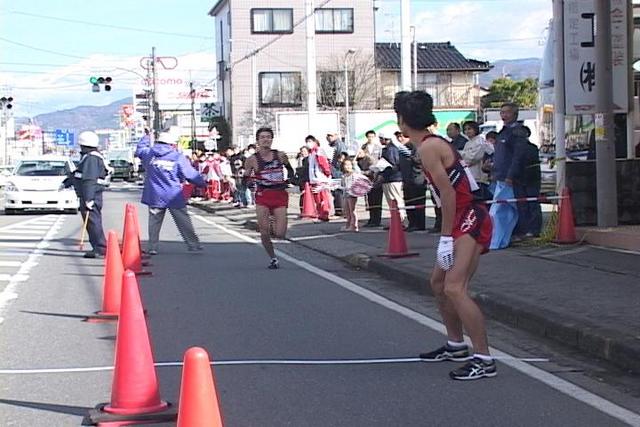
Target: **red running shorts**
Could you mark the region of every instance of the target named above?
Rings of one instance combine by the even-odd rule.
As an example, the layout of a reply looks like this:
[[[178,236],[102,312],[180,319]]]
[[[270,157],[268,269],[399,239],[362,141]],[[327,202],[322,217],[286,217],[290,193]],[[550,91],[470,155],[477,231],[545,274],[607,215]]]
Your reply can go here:
[[[452,232],[452,236],[454,240],[465,234],[469,234],[483,248],[482,253],[488,253],[492,236],[492,221],[488,210],[484,204],[472,204],[456,211],[454,226]]]
[[[257,205],[268,207],[270,211],[272,211],[278,208],[288,207],[288,199],[289,197],[287,191],[285,190],[258,189],[255,194],[255,200]]]

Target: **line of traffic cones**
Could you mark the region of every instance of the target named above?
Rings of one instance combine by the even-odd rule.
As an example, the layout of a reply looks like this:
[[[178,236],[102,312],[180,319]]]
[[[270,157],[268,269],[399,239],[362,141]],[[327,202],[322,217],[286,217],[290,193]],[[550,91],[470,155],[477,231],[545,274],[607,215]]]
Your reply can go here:
[[[379,256],[393,258],[399,258],[413,256],[417,256],[418,253],[409,251],[400,215],[398,208],[397,201],[391,200],[390,207],[391,215],[388,236],[388,242],[387,251]]]
[[[214,427],[223,426],[219,402],[209,356],[204,349],[196,347],[188,349],[185,354],[180,393],[180,404],[178,410],[168,402],[161,399],[151,344],[138,284],[135,272],[123,265],[116,232],[111,229],[108,233],[107,253],[103,286],[103,305],[99,315],[114,316],[118,321],[116,338],[115,361],[110,402],[97,405],[83,420],[82,425],[116,426],[177,421],[178,427],[210,426]],[[135,207],[128,206],[125,210],[125,224],[123,238],[123,250],[134,262],[139,239],[137,213]]]

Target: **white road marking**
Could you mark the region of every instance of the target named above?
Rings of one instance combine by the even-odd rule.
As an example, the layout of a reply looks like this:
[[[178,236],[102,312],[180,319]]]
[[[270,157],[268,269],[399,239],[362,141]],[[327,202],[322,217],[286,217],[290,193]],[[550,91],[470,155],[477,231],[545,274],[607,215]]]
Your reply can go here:
[[[0,233],[13,234],[17,233],[31,235],[39,235],[43,236],[49,228],[45,229],[39,230],[41,229],[25,228],[27,227],[23,228],[15,227],[17,228],[10,229],[0,230]]]
[[[209,363],[213,366],[261,365],[290,365],[315,366],[338,365],[363,365],[386,364],[415,363],[430,363],[418,358],[374,358],[370,359],[337,359],[332,360],[326,359],[277,359],[255,360],[219,360]],[[69,373],[81,373],[113,370],[115,366],[94,366],[96,367],[56,368],[20,369],[0,369],[0,375],[46,374]],[[153,363],[157,367],[180,367],[185,364],[181,361],[173,362],[159,362]],[[548,362],[548,359],[528,358],[530,359],[519,359],[530,362]]]
[[[0,267],[19,267],[24,263],[17,261],[1,261],[0,259]]]
[[[4,242],[0,241],[0,247],[21,248],[35,248],[37,247],[39,243],[35,242]]]
[[[552,388],[624,422],[636,426],[640,426],[640,415],[618,405],[548,372],[522,361],[507,353],[491,347],[490,351],[506,365],[530,377],[547,385]],[[281,258],[360,296],[415,321],[420,324],[440,333],[446,335],[444,324],[412,310],[343,278],[276,250],[277,255]],[[260,241],[256,240],[201,216],[196,214],[195,218],[241,240],[254,245],[260,245]]]
[[[11,275],[7,285],[0,293],[0,316],[4,315],[4,311],[8,306],[10,302],[18,297],[17,289],[20,283],[28,279],[30,270],[37,265],[37,261],[45,251],[42,250],[50,246],[49,242],[59,231],[61,226],[65,219],[65,216],[58,216],[56,220],[52,224],[49,230],[41,241],[34,246],[34,250],[29,253],[26,261],[22,263],[16,274]],[[0,317],[0,324],[4,321],[4,317]],[[12,243],[13,247],[18,243]]]

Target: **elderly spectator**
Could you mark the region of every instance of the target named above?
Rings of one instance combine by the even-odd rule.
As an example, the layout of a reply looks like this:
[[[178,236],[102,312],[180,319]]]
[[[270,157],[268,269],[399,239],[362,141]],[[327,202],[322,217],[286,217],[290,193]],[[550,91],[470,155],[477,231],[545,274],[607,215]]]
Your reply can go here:
[[[517,121],[518,113],[518,105],[513,103],[505,103],[501,108],[500,114],[504,124],[496,139],[492,174],[492,178],[497,182],[494,194],[494,200],[510,199],[515,197],[514,186],[521,178],[524,171],[524,154],[527,142],[522,133],[518,131],[522,125]],[[509,246],[513,231],[518,221],[518,211],[515,203],[493,203],[490,212],[494,224],[490,249],[501,249]]]
[[[329,145],[333,150],[331,161],[331,175],[332,179],[340,179],[342,175],[342,169],[341,158],[343,153],[347,153],[348,149],[346,145],[340,137],[337,132],[330,132],[325,136]],[[343,192],[341,188],[337,188],[331,191],[333,198],[334,210],[335,216],[342,216],[342,206]]]

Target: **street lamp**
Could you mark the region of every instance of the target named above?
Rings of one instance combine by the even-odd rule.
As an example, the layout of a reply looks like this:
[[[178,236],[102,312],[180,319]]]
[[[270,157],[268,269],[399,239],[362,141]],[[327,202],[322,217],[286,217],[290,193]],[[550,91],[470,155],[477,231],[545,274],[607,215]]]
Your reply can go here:
[[[251,72],[252,86],[251,90],[252,106],[252,125],[253,137],[255,137],[257,130],[257,88],[256,90],[258,84],[257,80],[256,59],[257,52],[256,47],[256,41],[247,39],[237,39],[229,39],[229,43],[233,43],[234,41],[250,43],[253,45],[253,51],[246,56],[251,56]]]
[[[350,132],[349,123],[349,96],[348,69],[348,65],[347,61],[349,56],[355,54],[356,50],[351,48],[345,53],[344,60],[344,69],[345,91],[345,143],[349,150],[350,148],[350,139],[349,130]]]

